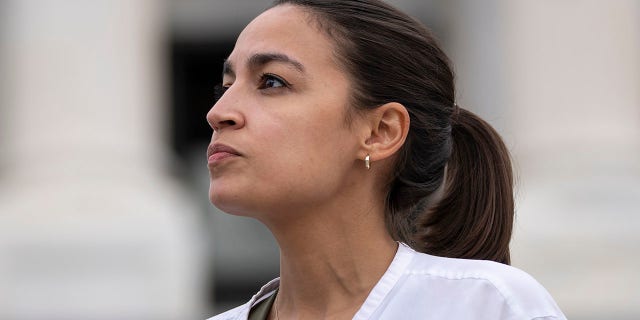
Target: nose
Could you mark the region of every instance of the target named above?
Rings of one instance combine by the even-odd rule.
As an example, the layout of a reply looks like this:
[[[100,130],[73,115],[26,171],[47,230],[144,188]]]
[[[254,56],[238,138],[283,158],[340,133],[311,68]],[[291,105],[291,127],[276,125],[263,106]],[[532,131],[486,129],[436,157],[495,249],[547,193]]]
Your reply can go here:
[[[231,95],[230,88],[212,107],[206,115],[207,122],[214,131],[219,132],[226,129],[238,129],[244,126],[244,117],[238,108],[239,102]]]

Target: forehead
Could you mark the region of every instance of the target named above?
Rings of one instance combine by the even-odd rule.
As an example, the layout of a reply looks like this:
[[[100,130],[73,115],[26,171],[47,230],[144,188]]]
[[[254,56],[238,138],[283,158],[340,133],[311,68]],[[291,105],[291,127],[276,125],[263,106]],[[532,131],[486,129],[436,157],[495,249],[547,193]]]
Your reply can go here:
[[[238,38],[235,47],[228,60],[235,65],[242,64],[252,55],[267,52],[275,52],[284,54],[304,64],[307,68],[336,66],[333,57],[333,43],[315,25],[309,13],[302,8],[290,5],[281,5],[268,10],[257,17],[244,29]]]

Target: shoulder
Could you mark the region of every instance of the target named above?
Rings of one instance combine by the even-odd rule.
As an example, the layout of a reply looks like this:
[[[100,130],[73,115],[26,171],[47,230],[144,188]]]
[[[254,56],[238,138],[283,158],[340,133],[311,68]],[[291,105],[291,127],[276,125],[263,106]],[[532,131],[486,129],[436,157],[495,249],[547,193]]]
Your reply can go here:
[[[248,309],[249,307],[249,303],[247,303],[242,305],[207,319],[208,320],[232,320],[241,319],[241,315],[245,313]]]
[[[534,278],[525,272],[517,268],[497,262],[485,260],[462,259],[439,257],[421,253],[416,253],[414,258],[406,270],[407,274],[453,280],[485,281],[491,284],[498,290],[505,293],[534,294],[546,293],[546,291]]]
[[[421,253],[416,253],[411,263],[405,270],[405,275],[415,281],[431,285],[436,284],[443,292],[455,295],[464,295],[468,301],[470,296],[490,303],[501,304],[508,312],[524,319],[565,319],[554,300],[542,285],[527,273],[514,267],[492,261],[448,258],[433,256]],[[488,301],[488,297],[493,297]]]

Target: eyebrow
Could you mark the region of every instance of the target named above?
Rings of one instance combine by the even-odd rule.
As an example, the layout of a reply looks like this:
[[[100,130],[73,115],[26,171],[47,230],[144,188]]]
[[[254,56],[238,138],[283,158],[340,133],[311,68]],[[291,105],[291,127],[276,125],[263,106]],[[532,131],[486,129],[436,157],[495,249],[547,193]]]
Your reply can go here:
[[[280,53],[258,53],[251,56],[248,60],[248,64],[250,69],[255,69],[261,67],[270,63],[275,62],[287,64],[291,66],[295,69],[304,74],[305,69],[302,63],[284,54]],[[226,75],[235,76],[235,72],[232,64],[227,58],[224,62],[223,67],[223,76]]]

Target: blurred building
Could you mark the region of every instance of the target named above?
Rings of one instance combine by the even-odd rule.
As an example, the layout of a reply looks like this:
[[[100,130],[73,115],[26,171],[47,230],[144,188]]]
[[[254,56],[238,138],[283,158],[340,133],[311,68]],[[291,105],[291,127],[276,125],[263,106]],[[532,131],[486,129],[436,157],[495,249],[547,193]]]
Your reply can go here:
[[[271,3],[267,0],[95,1],[65,0],[0,0],[0,271],[0,319],[201,319],[247,299],[260,285],[278,274],[278,250],[269,232],[257,222],[220,213],[207,202],[208,177],[204,153],[211,134],[204,117],[213,102],[213,88],[220,80],[222,60],[228,55],[242,27]],[[436,34],[452,58],[458,77],[458,103],[488,119],[502,134],[513,153],[518,177],[518,210],[513,248],[514,264],[535,276],[552,294],[570,319],[635,319],[640,317],[640,278],[636,270],[640,269],[640,152],[640,4],[634,0],[514,1],[401,1],[389,1],[425,22]]]
[[[2,1],[0,25],[2,51],[0,56],[2,92],[0,112],[0,319],[202,319],[208,313],[205,299],[207,266],[204,256],[206,230],[200,227],[201,210],[182,182],[170,171],[172,155],[166,141],[168,136],[168,77],[166,36],[167,24],[165,5],[157,1],[102,0],[96,1],[66,0]]]

